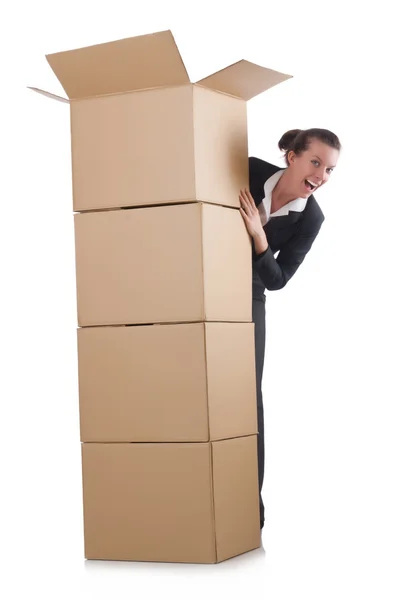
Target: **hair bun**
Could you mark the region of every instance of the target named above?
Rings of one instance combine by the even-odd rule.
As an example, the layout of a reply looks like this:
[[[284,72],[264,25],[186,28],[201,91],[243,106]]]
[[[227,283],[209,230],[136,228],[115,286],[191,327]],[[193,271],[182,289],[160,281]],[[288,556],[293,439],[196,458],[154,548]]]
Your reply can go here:
[[[303,130],[299,129],[292,129],[294,130],[290,130],[283,134],[278,143],[278,146],[280,150],[284,152],[288,152],[292,147],[294,141],[298,135]]]

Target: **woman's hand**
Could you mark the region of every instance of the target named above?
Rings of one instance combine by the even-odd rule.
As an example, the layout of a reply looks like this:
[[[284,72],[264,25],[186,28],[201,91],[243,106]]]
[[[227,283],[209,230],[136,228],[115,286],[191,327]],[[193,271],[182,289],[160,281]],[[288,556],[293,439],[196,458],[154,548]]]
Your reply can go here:
[[[244,190],[240,190],[240,194],[239,197],[241,206],[240,211],[244,220],[248,232],[253,238],[263,234],[263,227],[260,213],[255,205],[254,199],[249,191],[246,189]]]
[[[256,253],[258,254],[266,250],[268,246],[266,235],[263,228],[264,223],[263,222],[260,214],[256,206],[253,198],[250,192],[246,189],[240,191],[239,197],[241,206],[240,211],[246,226],[248,232],[254,240]]]

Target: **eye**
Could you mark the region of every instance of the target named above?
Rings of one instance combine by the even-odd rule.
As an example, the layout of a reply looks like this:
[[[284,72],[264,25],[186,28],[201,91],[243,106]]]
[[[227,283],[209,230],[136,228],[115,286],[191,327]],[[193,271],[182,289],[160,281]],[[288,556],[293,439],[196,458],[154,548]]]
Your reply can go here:
[[[320,164],[319,161],[315,160],[314,158],[311,162],[317,166]]]
[[[328,173],[332,173],[333,172],[333,168],[329,168],[327,169]]]

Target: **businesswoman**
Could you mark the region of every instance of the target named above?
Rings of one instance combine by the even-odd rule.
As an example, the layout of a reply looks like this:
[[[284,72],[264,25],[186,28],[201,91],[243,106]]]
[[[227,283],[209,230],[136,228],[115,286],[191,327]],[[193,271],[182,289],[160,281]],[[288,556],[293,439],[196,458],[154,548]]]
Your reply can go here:
[[[327,129],[309,129],[307,130],[290,130],[281,137],[278,146],[283,153],[287,168],[281,168],[255,157],[249,157],[249,190],[240,190],[240,211],[252,243],[253,275],[253,320],[255,328],[256,387],[257,393],[259,493],[260,503],[260,528],[264,526],[264,506],[261,494],[264,476],[264,421],[263,417],[262,380],[265,351],[265,314],[266,290],[278,290],[284,287],[299,268],[318,234],[324,220],[324,215],[313,194],[328,181],[331,174],[337,163],[341,147],[338,137]]]

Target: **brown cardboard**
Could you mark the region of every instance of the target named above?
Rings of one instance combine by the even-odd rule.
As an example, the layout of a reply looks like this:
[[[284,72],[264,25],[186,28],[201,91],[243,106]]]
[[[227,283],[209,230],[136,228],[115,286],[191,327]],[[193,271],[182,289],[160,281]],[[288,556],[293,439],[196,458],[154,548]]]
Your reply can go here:
[[[239,207],[238,190],[248,186],[248,151],[246,101],[291,77],[285,74],[242,60],[192,84],[170,30],[49,55],[47,59],[70,100],[72,143],[73,207],[76,212],[133,206],[143,206],[201,201],[234,207]],[[52,96],[47,92],[32,87],[36,91]],[[66,100],[54,95],[55,99]]]
[[[47,56],[48,61],[69,99],[32,87],[37,92],[70,105],[73,194],[76,260],[80,418],[82,447],[85,555],[89,559],[216,563],[260,546],[254,339],[252,316],[252,280],[251,241],[239,212],[238,190],[248,185],[247,100],[291,77],[243,60],[192,84],[170,30]]]
[[[86,559],[196,563],[217,563],[260,546],[259,506],[256,435],[214,442],[187,444],[89,444],[82,444],[85,554]]]
[[[105,208],[205,201],[236,207],[239,201],[238,196],[239,189],[248,184],[248,146],[245,102],[213,91],[189,85],[161,88],[125,94],[73,101],[71,108],[73,193],[75,211]]]
[[[252,277],[251,244],[244,223],[238,210],[202,203],[193,203],[183,205],[151,207],[75,214],[76,270],[78,326],[214,321],[252,322]]]
[[[173,37],[170,31],[162,31],[152,34],[142,35],[52,54],[46,57],[49,64],[62,85],[69,99],[74,99],[135,91],[152,88],[177,85],[189,83],[189,77]]]
[[[81,442],[199,442],[257,434],[257,416],[255,386],[254,323],[197,323],[192,324],[161,325],[126,327],[91,327],[78,329],[78,357]]]

